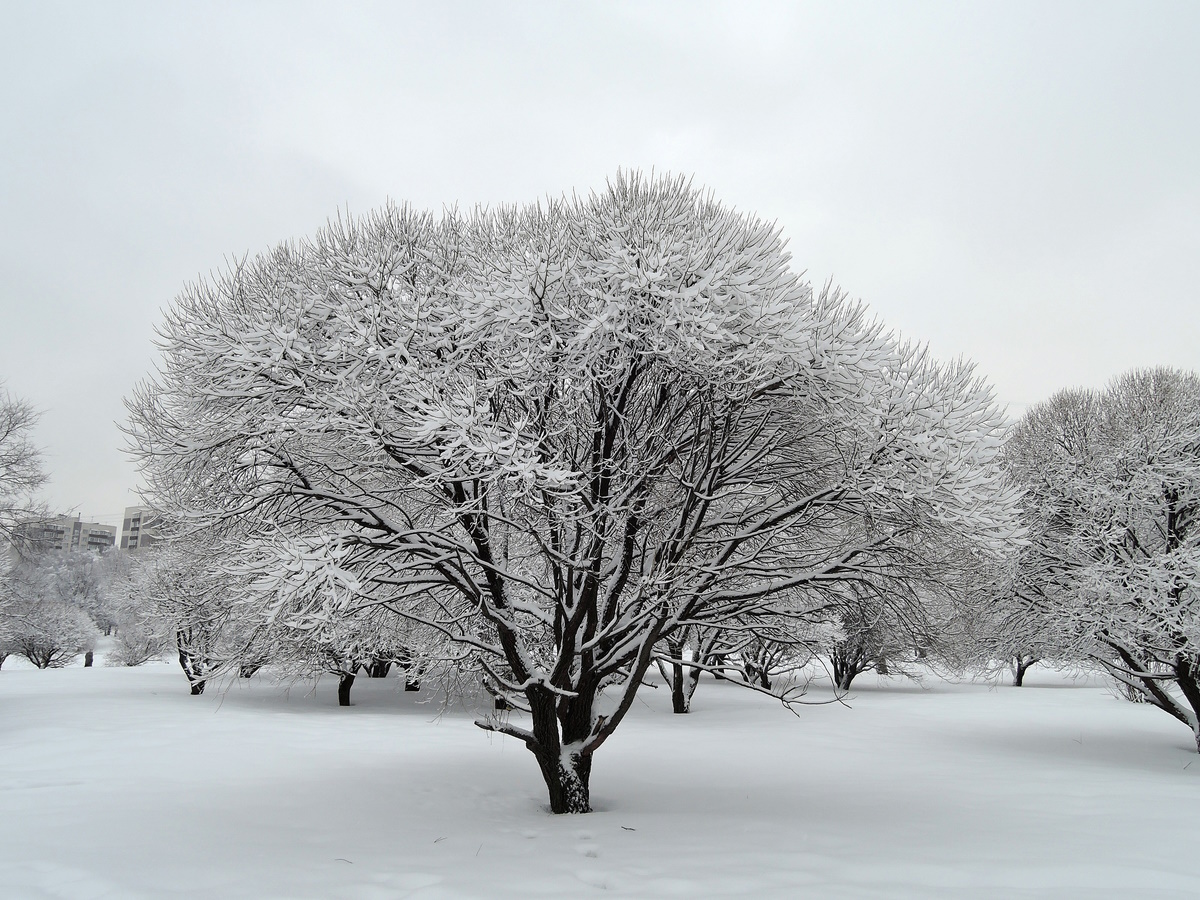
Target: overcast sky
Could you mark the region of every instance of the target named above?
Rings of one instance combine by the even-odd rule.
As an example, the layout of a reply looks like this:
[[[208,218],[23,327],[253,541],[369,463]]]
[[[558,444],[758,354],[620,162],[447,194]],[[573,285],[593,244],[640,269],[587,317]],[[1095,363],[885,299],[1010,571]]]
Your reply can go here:
[[[183,284],[237,256],[313,231],[341,208],[360,213],[391,199],[429,206],[520,201],[599,186],[620,166],[691,174],[725,202],[781,224],[797,265],[816,284],[832,278],[906,336],[928,342],[937,356],[973,358],[1013,414],[1066,386],[1098,386],[1131,366],[1200,364],[1200,3],[637,3],[58,3],[0,0],[0,381],[43,411],[36,435],[53,480],[44,496],[56,507],[113,522],[136,499],[137,471],[122,451],[123,396],[154,366],[154,325]]]

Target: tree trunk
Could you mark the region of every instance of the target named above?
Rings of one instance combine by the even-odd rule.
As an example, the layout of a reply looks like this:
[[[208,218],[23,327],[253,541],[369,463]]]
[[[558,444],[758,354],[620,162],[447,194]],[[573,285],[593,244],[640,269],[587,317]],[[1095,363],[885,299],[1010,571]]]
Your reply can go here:
[[[682,664],[671,663],[671,685],[672,707],[673,713],[680,714],[688,714],[690,707],[690,699],[685,685],[686,675]]]
[[[1195,664],[1196,657],[1187,657],[1181,656],[1176,661],[1175,670],[1176,682],[1192,710],[1192,725],[1198,753],[1200,753],[1200,678],[1198,678],[1198,668]]]
[[[830,656],[833,678],[836,688],[843,691],[848,691],[855,677],[870,668],[871,664],[866,655],[865,651],[860,647],[851,648],[843,645],[834,649]]]
[[[184,632],[180,629],[177,633],[177,646],[179,663],[188,680],[191,695],[201,695],[204,691],[206,680],[207,663],[202,660],[191,650],[190,645]]]
[[[343,672],[339,674],[338,693],[338,700],[339,706],[351,706],[350,698],[351,689],[355,679],[355,674]]]
[[[406,677],[405,681],[404,690],[407,692],[418,692],[421,688],[420,678]]]
[[[567,754],[547,754],[534,751],[548,790],[551,811],[556,814],[580,814],[590,812],[590,787],[591,755]]]
[[[94,651],[90,650],[85,652],[84,661],[84,667],[92,667],[94,659]]]
[[[369,678],[385,678],[390,672],[392,665],[392,661],[375,658],[369,661],[364,667],[365,672]]]
[[[1017,653],[1012,658],[1012,663],[1014,672],[1013,687],[1019,687],[1023,686],[1023,679],[1028,669],[1038,662],[1038,658],[1034,655],[1030,653]]]
[[[591,728],[591,711],[595,696],[595,684],[582,683],[578,686],[576,696],[569,698],[559,697],[544,688],[532,687],[525,691],[530,709],[533,739],[528,746],[535,756],[547,788],[552,813],[558,814],[590,812],[590,778],[592,762],[592,753],[571,752],[568,748],[581,747]]]

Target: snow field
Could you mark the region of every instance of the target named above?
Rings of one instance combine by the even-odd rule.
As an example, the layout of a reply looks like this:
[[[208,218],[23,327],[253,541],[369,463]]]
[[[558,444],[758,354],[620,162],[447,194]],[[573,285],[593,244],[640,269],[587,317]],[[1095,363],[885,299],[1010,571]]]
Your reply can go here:
[[[297,898],[686,897],[690,898],[1077,897],[1182,898],[1200,896],[1200,765],[1187,729],[1155,709],[1118,700],[1103,686],[1032,669],[1026,688],[862,677],[846,705],[812,705],[794,717],[767,698],[704,678],[688,716],[671,716],[667,691],[642,689],[636,709],[595,758],[592,815],[552,817],[533,758],[517,741],[478,730],[468,710],[441,711],[435,699],[403,692],[399,680],[357,679],[352,708],[335,706],[335,681],[289,689],[260,677],[192,698],[177,665],[35,671],[9,660],[0,674],[0,880],[5,898]],[[814,685],[809,700],[830,699],[829,689]]]

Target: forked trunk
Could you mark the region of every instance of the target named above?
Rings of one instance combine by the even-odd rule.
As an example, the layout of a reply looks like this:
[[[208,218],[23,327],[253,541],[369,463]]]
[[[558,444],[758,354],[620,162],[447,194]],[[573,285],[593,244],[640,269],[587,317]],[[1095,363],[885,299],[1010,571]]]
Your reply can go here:
[[[1025,684],[1025,674],[1037,660],[1029,656],[1017,655],[1013,657],[1013,685],[1015,689]]]
[[[569,698],[557,697],[545,689],[531,688],[525,692],[530,708],[534,741],[528,745],[535,756],[548,791],[551,811],[556,814],[590,812],[590,781],[592,754],[574,750],[582,745],[591,728],[591,709],[595,694],[594,688],[581,684],[575,697]]]
[[[831,655],[831,665],[834,683],[839,690],[848,691],[854,679],[871,665],[861,647],[855,648],[842,645],[836,648]]]
[[[84,661],[84,667],[92,667],[94,660],[94,653],[91,649],[85,652]]]
[[[190,694],[194,696],[203,694],[209,668],[206,660],[193,651],[187,634],[180,629],[177,633],[177,642],[178,660],[189,682]]]

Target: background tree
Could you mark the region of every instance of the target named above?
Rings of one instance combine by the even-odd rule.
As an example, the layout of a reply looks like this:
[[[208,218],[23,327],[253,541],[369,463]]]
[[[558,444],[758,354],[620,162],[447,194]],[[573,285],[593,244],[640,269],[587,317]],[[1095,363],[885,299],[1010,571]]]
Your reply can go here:
[[[105,661],[107,665],[136,667],[163,654],[169,645],[167,637],[155,616],[156,610],[149,604],[144,591],[139,589],[143,575],[142,568],[152,557],[128,554],[112,549],[105,556],[108,577],[103,588],[103,607],[112,623],[113,640],[108,649]]]
[[[1200,751],[1200,613],[1196,588],[1200,557],[1200,383],[1196,374],[1169,369],[1137,370],[1114,380],[1104,392],[1067,391],[1030,410],[1014,432],[1006,452],[1009,467],[1026,488],[1026,515],[1037,523],[1029,551],[1022,555],[1016,598],[1024,614],[1040,623],[1053,642],[1101,666],[1116,679],[1191,728]]]
[[[439,219],[401,207],[325,228],[315,239],[283,247],[185,291],[166,316],[163,371],[131,400],[130,432],[157,506],[204,528],[235,520],[252,541],[243,556],[268,619],[284,608],[317,623],[378,604],[473,651],[498,699],[517,712],[478,723],[523,741],[537,759],[555,812],[587,812],[592,758],[625,716],[661,642],[688,627],[730,629],[756,617],[810,617],[842,583],[893,571],[916,531],[938,525],[993,549],[1012,537],[1014,525],[995,464],[1000,418],[988,391],[966,366],[935,366],[920,349],[899,344],[831,289],[817,296],[791,272],[777,229],[718,205],[683,180],[621,176],[595,196]]]
[[[88,615],[67,595],[60,593],[53,560],[23,560],[12,569],[6,579],[9,598],[4,610],[3,638],[11,651],[25,657],[39,669],[65,667],[81,654],[92,651],[97,629]]]
[[[16,536],[16,526],[23,521],[45,514],[45,509],[35,502],[34,496],[47,479],[41,465],[41,453],[32,441],[32,431],[39,416],[28,403],[13,397],[0,385],[0,554],[12,547]]]
[[[233,621],[233,602],[237,589],[233,577],[221,567],[228,549],[210,535],[196,533],[183,540],[166,536],[131,569],[127,589],[130,604],[141,612],[143,629],[157,637],[156,644],[171,647],[187,679],[191,695],[202,695],[209,680],[228,666],[244,657],[243,650],[251,639],[237,629]]]

